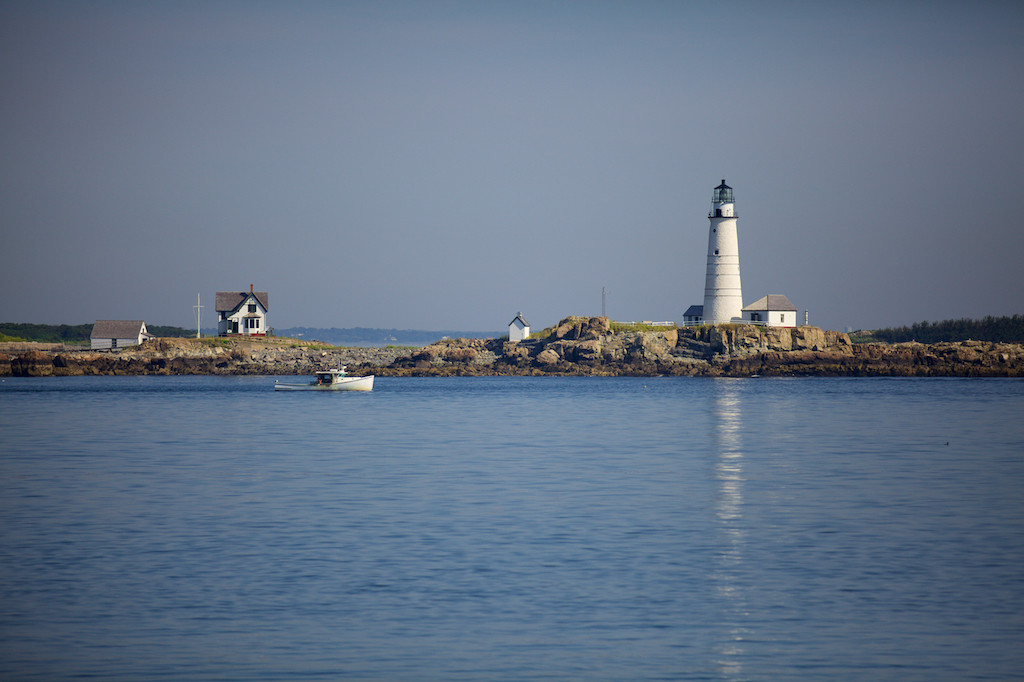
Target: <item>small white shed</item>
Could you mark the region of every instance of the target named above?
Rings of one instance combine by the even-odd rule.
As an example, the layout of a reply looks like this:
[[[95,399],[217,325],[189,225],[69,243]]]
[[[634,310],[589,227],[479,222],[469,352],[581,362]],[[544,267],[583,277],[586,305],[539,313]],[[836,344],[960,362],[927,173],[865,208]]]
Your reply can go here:
[[[147,330],[145,322],[141,320],[96,320],[90,336],[91,350],[115,349],[138,345],[148,338],[154,338]]]
[[[785,295],[767,295],[742,309],[743,321],[778,327],[798,327],[797,310]]]
[[[523,318],[521,313],[517,313],[516,317],[509,323],[509,341],[516,342],[522,341],[528,338],[530,333],[530,327],[528,322]]]

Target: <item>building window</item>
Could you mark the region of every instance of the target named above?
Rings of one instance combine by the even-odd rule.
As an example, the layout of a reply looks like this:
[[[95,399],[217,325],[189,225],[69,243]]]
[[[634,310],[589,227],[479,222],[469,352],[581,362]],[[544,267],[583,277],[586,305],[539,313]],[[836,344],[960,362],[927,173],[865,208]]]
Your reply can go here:
[[[785,323],[785,315],[786,314],[782,313],[780,315],[780,323]]]
[[[252,303],[251,302],[248,306],[248,312],[251,313],[255,313],[256,311],[256,304]]]
[[[247,329],[259,329],[259,318],[246,318],[246,325]]]
[[[719,251],[717,248],[714,252],[715,255],[719,255]]]

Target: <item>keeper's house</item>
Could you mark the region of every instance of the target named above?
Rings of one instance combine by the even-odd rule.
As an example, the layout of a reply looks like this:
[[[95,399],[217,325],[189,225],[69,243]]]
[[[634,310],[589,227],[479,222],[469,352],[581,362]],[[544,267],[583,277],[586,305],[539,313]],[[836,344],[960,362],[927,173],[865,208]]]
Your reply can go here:
[[[776,327],[797,327],[797,309],[785,295],[773,295],[769,294],[742,308],[742,317],[744,322]]]
[[[155,337],[148,333],[144,320],[97,320],[94,324],[90,337],[90,345],[92,350],[112,350],[120,348],[140,345],[144,340]]]
[[[254,292],[251,284],[249,292],[216,292],[215,308],[218,315],[218,336],[234,335],[263,336],[267,333],[268,292]]]

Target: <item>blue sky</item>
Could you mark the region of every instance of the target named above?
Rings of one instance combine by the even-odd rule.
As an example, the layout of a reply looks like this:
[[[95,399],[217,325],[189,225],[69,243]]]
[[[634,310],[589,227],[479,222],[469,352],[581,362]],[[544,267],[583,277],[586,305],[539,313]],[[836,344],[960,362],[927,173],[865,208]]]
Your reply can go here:
[[[710,191],[724,177],[736,192],[744,302],[772,293],[785,294],[818,325],[839,330],[1024,312],[1024,229],[1024,11],[1018,3],[590,2],[223,2],[4,2],[0,9],[0,321],[79,324],[110,317],[193,327],[196,293],[202,295],[210,327],[214,291],[255,287],[270,292],[272,326],[502,330],[519,310],[537,328],[571,314],[599,314],[604,286],[609,316],[619,320],[678,320],[688,305],[702,302]]]

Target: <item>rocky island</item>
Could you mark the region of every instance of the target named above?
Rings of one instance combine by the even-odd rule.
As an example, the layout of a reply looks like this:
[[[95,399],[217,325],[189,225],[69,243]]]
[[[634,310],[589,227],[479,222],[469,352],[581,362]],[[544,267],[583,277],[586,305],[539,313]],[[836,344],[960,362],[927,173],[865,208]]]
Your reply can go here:
[[[558,375],[621,376],[917,376],[1024,377],[1024,345],[971,341],[951,343],[853,344],[847,334],[808,326],[790,328],[743,325],[721,325],[639,330],[618,327],[605,317],[569,317],[537,337],[518,343],[500,339],[447,339],[419,348],[342,348],[286,339],[214,338],[199,339],[160,338],[114,352],[77,351],[44,344],[0,344],[0,376],[143,375],[296,375],[346,365],[351,373],[384,376],[469,376]]]

